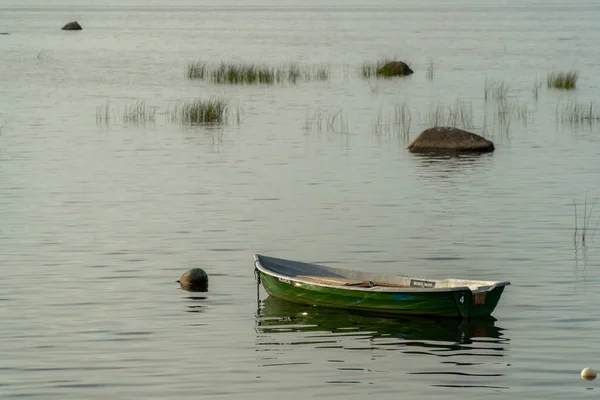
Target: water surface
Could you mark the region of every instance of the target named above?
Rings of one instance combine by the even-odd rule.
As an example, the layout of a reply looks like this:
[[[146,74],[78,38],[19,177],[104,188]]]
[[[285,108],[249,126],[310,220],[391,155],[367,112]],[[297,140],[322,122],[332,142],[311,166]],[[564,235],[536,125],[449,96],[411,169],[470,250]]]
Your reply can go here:
[[[58,399],[124,397],[163,398],[363,398],[367,396],[437,398],[594,398],[597,384],[580,381],[579,370],[598,361],[600,317],[598,237],[592,237],[600,215],[593,210],[586,244],[574,239],[576,201],[581,234],[584,201],[600,196],[600,124],[575,126],[557,121],[557,107],[566,100],[598,101],[600,52],[599,7],[595,2],[508,2],[430,1],[405,3],[314,2],[200,2],[183,1],[64,2],[0,0],[0,45],[0,316],[0,393],[6,398]],[[256,292],[252,260],[254,252],[362,270],[440,278],[511,280],[495,313],[495,321],[472,323],[399,318],[395,320],[290,305]],[[473,109],[474,130],[496,142],[496,152],[478,157],[435,158],[412,155],[404,148],[426,125],[427,110],[434,104],[451,105],[459,98]],[[185,64],[198,59],[213,63],[224,61],[266,62],[274,66],[293,61],[330,68],[329,81],[267,86],[226,86],[185,79]],[[218,129],[184,127],[168,121],[168,109],[179,100],[220,95],[241,106],[241,120]],[[527,119],[512,118],[508,127],[499,125],[493,102],[483,100],[486,78],[508,83],[511,103],[527,108]],[[395,56],[408,61],[416,72],[405,80],[363,80],[357,71],[362,62]],[[124,124],[117,115],[110,124],[96,123],[96,110],[108,104],[117,112],[137,99],[157,108],[156,121],[144,125]],[[532,87],[550,72],[571,69],[580,73],[576,92],[541,89],[536,101]],[[211,277],[209,293],[187,293],[178,289],[174,280],[189,267],[203,267]],[[413,119],[408,138],[376,124],[389,119],[398,100],[408,101]],[[303,129],[307,118],[318,109],[329,116],[341,110],[348,129]],[[84,28],[81,32],[62,32],[60,26],[77,19]],[[430,60],[435,64],[433,81],[426,74]]]

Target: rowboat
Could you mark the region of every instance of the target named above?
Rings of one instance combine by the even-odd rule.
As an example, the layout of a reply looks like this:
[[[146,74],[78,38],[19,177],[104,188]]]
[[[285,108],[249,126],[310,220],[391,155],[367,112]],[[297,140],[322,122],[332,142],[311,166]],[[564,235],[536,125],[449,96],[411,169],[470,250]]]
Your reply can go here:
[[[496,307],[505,288],[511,282],[505,281],[483,281],[456,279],[435,280],[395,275],[363,272],[277,258],[255,254],[255,274],[267,293],[271,296],[294,303],[315,306],[346,309],[354,311],[395,315],[421,315],[441,317],[452,317],[465,319],[490,316]]]

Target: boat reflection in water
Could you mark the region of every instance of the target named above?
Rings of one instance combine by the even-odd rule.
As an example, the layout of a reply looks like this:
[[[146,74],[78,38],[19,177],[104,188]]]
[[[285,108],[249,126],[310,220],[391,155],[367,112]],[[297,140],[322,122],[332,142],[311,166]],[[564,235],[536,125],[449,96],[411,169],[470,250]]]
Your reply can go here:
[[[259,303],[256,315],[257,351],[268,351],[269,356],[264,358],[262,366],[283,366],[293,364],[325,365],[333,361],[354,364],[370,363],[369,371],[379,370],[413,375],[412,383],[420,382],[430,386],[506,389],[503,383],[504,370],[511,365],[504,359],[509,342],[504,336],[504,330],[496,325],[496,319],[490,317],[484,320],[464,320],[449,318],[435,318],[394,316],[390,317],[353,313],[343,310],[297,305],[271,296]],[[356,356],[359,354],[368,355],[368,358]],[[370,374],[369,380],[375,378]]]
[[[265,333],[288,332],[292,331],[303,332],[347,332],[351,331],[362,332],[373,338],[383,338],[388,337],[415,340],[451,342],[462,344],[471,344],[473,338],[482,338],[501,339],[503,330],[495,325],[496,319],[492,317],[470,321],[452,318],[431,318],[407,316],[396,316],[388,317],[358,313],[335,309],[297,305],[271,296],[263,301],[257,313],[257,328],[259,332]]]

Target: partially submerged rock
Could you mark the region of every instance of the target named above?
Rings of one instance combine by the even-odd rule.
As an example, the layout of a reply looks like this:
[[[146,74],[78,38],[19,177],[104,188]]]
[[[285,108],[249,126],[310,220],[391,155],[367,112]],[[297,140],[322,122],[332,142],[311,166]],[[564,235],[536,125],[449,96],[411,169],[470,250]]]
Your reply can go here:
[[[409,144],[408,149],[412,152],[467,152],[480,153],[493,152],[495,148],[492,142],[476,134],[452,127],[433,127],[425,130]]]
[[[68,23],[62,27],[62,30],[82,30],[82,28],[78,22],[77,21],[73,21]]]
[[[412,74],[414,71],[405,63],[401,61],[392,61],[386,63],[379,67],[376,72],[378,76],[388,77],[399,76],[404,76]]]
[[[180,283],[181,288],[187,291],[198,292],[206,292],[208,289],[208,276],[205,271],[199,268],[194,268],[185,272],[176,283]]]

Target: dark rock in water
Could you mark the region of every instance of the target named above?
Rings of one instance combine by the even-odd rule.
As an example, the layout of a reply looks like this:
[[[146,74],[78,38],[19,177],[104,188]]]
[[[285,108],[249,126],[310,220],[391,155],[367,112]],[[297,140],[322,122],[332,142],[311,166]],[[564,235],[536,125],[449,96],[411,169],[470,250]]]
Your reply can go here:
[[[0,35],[9,35],[9,33],[7,32],[0,32]]]
[[[199,268],[194,268],[185,272],[180,278],[177,282],[180,283],[181,288],[187,291],[198,292],[204,292],[208,291],[208,276],[205,271]]]
[[[378,68],[376,72],[378,76],[388,77],[399,76],[404,76],[412,74],[414,71],[405,63],[401,61],[392,61],[385,64]]]
[[[77,21],[73,21],[68,23],[62,27],[62,30],[82,30],[82,28],[78,22]]]
[[[495,148],[492,142],[476,134],[452,127],[435,127],[427,129],[420,134],[408,147],[411,152],[463,152],[480,153],[493,152]]]

